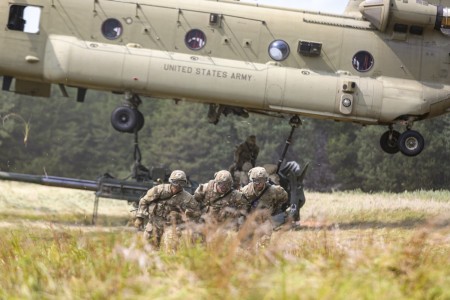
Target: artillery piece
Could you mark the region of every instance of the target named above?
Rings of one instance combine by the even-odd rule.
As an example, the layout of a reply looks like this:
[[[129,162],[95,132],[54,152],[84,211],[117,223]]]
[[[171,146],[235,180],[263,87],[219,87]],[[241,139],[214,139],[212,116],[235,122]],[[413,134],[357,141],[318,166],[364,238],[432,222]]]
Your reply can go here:
[[[142,196],[151,188],[156,185],[167,181],[167,173],[165,169],[161,168],[153,168],[150,173],[151,177],[145,181],[139,181],[123,180],[115,178],[107,173],[94,180],[89,180],[52,176],[44,176],[5,172],[0,172],[0,179],[14,181],[38,184],[49,186],[76,189],[95,192],[95,197],[92,221],[95,225],[98,214],[98,210],[99,198],[107,198],[128,201],[129,204],[136,205]],[[193,193],[196,187],[196,183],[188,180],[187,192]]]

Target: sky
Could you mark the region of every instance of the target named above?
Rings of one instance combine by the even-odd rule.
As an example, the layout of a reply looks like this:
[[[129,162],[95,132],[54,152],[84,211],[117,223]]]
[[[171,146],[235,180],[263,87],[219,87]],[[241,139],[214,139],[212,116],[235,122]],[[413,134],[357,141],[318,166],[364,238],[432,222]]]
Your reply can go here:
[[[241,0],[241,2],[259,3],[260,4],[279,6],[293,8],[333,13],[339,14],[343,12],[349,0]]]

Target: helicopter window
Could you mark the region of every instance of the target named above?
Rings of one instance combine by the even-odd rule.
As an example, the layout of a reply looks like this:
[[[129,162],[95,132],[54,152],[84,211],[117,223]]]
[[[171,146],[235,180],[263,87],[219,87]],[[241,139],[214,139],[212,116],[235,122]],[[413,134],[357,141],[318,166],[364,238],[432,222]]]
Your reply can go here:
[[[186,33],[185,39],[185,43],[188,48],[192,50],[199,50],[203,48],[205,46],[206,42],[206,36],[203,31],[202,31],[198,29],[193,29]]]
[[[41,7],[31,6],[15,5],[11,5],[9,15],[7,26],[8,29],[13,30],[22,31],[26,33],[33,33],[35,34],[39,33],[39,28],[41,11]]]
[[[370,70],[373,67],[374,63],[374,59],[372,55],[367,51],[359,51],[354,55],[352,60],[352,64],[355,70],[359,72],[366,72]]]
[[[420,26],[411,25],[409,33],[410,32],[411,34],[418,35],[422,35],[423,33],[424,28]]]
[[[408,29],[408,26],[404,24],[400,24],[396,23],[394,26],[394,30],[395,32],[406,33]]]
[[[275,40],[269,45],[269,49],[268,50],[269,54],[272,59],[277,61],[281,61],[286,59],[290,53],[290,49],[288,44],[285,41],[281,40]]]
[[[300,54],[306,56],[320,56],[322,45],[321,43],[312,42],[304,41],[299,41],[297,51]]]
[[[116,39],[120,37],[123,31],[123,29],[122,25],[117,19],[111,18],[106,20],[105,20],[102,25],[101,30],[104,37],[110,40],[112,40]]]

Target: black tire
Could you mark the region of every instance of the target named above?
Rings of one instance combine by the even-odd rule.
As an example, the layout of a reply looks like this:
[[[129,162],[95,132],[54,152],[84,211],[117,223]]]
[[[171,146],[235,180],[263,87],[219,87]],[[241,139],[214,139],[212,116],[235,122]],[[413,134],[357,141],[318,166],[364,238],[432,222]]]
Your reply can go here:
[[[406,131],[400,135],[399,144],[400,151],[405,155],[410,157],[415,156],[419,154],[423,151],[425,145],[423,136],[418,132],[412,130],[408,130]]]
[[[136,130],[139,131],[142,129],[145,123],[145,119],[143,114],[139,110],[135,110],[137,111],[138,119]]]
[[[127,106],[119,106],[112,112],[111,117],[111,123],[114,129],[120,132],[126,132],[133,133],[138,124],[138,119],[139,119],[138,115],[137,110]]]
[[[398,140],[399,142],[400,134],[398,131],[394,130],[392,132],[392,136],[393,137],[389,138],[390,134],[390,131],[387,131],[381,136],[380,141],[380,145],[383,151],[390,154],[394,154],[400,151]]]

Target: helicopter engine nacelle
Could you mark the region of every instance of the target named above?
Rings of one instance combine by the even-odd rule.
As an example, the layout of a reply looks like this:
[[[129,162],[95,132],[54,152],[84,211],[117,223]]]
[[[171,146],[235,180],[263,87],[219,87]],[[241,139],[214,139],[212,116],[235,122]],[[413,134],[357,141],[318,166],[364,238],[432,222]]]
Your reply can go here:
[[[450,8],[441,6],[436,6],[420,0],[416,1],[375,0],[365,0],[360,5],[360,10],[363,16],[375,26],[380,31],[385,31],[389,23],[399,24],[441,30],[444,34],[448,34],[448,30],[450,30]]]

